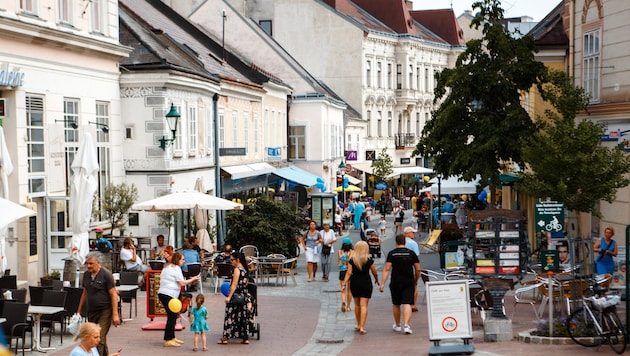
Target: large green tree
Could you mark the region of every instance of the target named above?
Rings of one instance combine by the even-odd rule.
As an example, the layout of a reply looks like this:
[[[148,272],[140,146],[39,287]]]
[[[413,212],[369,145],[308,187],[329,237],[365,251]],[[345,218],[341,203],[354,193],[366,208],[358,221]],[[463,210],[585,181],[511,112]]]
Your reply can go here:
[[[533,135],[537,127],[521,105],[521,93],[538,84],[546,70],[543,64],[535,60],[536,49],[533,38],[529,36],[514,38],[501,23],[503,11],[498,0],[483,0],[472,5],[480,10],[473,20],[471,26],[477,28],[482,27],[483,38],[468,41],[466,50],[458,57],[455,67],[446,69],[436,75],[435,102],[441,104],[426,124],[413,154],[430,158],[434,164],[434,171],[445,176],[460,176],[471,181],[479,174],[484,182],[488,180],[496,184],[504,164],[511,162],[523,165],[521,137]]]
[[[373,168],[373,175],[378,179],[376,180],[380,180],[391,181],[387,177],[393,173],[393,161],[391,157],[387,152],[387,148],[383,148],[381,152],[376,160],[372,161],[371,167]]]
[[[588,105],[588,97],[581,87],[575,87],[566,73],[555,71],[550,71],[541,93],[542,98],[552,104],[556,110],[547,110],[544,117],[539,118],[540,129],[538,133],[522,139],[523,157],[528,165],[519,188],[530,195],[543,198],[548,197],[552,200],[564,202],[568,210],[593,213],[597,215],[596,203],[601,199],[610,202],[614,200],[617,189],[627,186],[630,182],[625,175],[630,168],[630,159],[626,153],[616,147],[610,148],[601,146],[600,139],[605,130],[604,126],[588,120],[576,121],[576,115]]]

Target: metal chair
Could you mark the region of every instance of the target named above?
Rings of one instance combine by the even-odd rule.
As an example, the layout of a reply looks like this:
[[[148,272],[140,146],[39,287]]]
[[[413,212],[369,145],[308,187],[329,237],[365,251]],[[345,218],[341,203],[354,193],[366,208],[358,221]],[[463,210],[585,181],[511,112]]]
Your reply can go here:
[[[49,347],[51,344],[51,339],[55,332],[55,324],[60,323],[60,333],[61,343],[63,343],[63,335],[65,331],[66,310],[64,309],[63,311],[53,314],[42,315],[40,322],[40,336],[42,327],[48,327],[49,331]],[[43,305],[48,306],[61,307],[65,308],[65,304],[67,295],[67,291],[44,290],[43,297]]]
[[[543,282],[537,281],[532,281],[528,283],[523,283],[523,287],[517,288],[514,292],[514,305],[511,318],[513,321],[515,312],[517,304],[530,304],[538,321],[540,320],[540,316],[536,307],[537,299],[537,292],[543,284]]]
[[[67,326],[71,317],[75,314],[79,312],[78,309],[83,291],[83,288],[69,287],[64,287],[64,291],[67,293],[66,300],[64,307],[66,311],[66,319],[65,321]]]
[[[193,263],[187,264],[188,270],[188,274],[189,278],[192,277],[201,275],[202,268],[202,264],[198,262]],[[199,290],[203,295],[203,286],[201,278],[200,278],[198,282],[199,286]]]
[[[216,266],[215,283],[214,281],[215,288],[215,292],[214,292],[216,295],[219,285],[219,280],[222,279],[230,279],[232,278],[233,270],[233,266],[229,263],[217,263]]]
[[[43,299],[44,291],[47,290],[51,290],[53,286],[29,286],[29,290],[30,304],[33,305],[44,305],[43,303]]]
[[[244,245],[246,246],[242,246],[239,250],[240,253],[244,254],[246,261],[248,265],[247,267],[249,272],[251,273],[255,272],[257,267],[255,263],[256,260],[259,256],[259,252],[257,247],[253,245]]]
[[[28,304],[24,303],[10,302],[6,302],[1,316],[7,320],[3,324],[3,326],[8,343],[10,349],[12,346],[13,339],[16,339],[15,349],[14,354],[17,354],[19,340],[22,339],[22,355],[25,355],[25,333],[31,331],[31,345],[32,343],[32,329],[31,324],[28,320]]]
[[[137,289],[132,291],[120,291],[119,294],[122,303],[129,303],[130,307],[130,311],[129,318],[131,318],[132,314],[132,302],[135,302],[135,315],[137,318]],[[120,273],[120,285],[138,285],[138,272],[125,271]]]
[[[295,258],[287,259],[283,264],[283,265],[278,272],[280,277],[284,278],[284,283],[286,286],[288,277],[291,277],[292,281],[293,281],[294,285],[297,285],[296,280],[294,274],[294,269],[296,265],[298,257],[293,257]]]

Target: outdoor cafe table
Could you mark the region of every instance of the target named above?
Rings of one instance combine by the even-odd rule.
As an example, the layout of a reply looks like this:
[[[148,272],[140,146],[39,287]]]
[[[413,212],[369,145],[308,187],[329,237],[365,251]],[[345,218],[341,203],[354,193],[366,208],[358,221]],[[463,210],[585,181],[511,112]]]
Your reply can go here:
[[[29,305],[28,312],[29,314],[33,315],[34,323],[33,339],[34,349],[40,352],[56,349],[52,347],[48,348],[42,348],[41,345],[40,320],[42,315],[46,315],[53,314],[63,311],[64,307],[42,306]]]
[[[276,286],[279,285],[281,271],[286,261],[286,257],[276,257],[260,256],[255,258],[257,281],[259,276],[261,284],[266,278],[268,284],[272,274],[275,273],[276,277]]]

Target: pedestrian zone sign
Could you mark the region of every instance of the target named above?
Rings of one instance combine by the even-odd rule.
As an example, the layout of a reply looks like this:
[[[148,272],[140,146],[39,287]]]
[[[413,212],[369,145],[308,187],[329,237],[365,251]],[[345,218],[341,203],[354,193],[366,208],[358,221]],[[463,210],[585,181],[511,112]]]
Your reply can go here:
[[[552,233],[559,233],[564,231],[564,212],[565,212],[564,203],[558,202],[539,202],[535,204],[535,220],[536,232],[545,231]]]

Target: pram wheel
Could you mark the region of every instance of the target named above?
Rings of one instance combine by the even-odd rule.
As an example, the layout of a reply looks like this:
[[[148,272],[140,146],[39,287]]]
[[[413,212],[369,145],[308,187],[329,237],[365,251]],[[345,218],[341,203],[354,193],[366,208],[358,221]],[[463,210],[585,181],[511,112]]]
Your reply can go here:
[[[256,335],[256,339],[259,340],[260,340],[260,323],[254,322],[252,322],[250,326],[250,335],[252,336]]]

